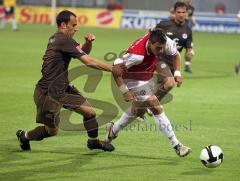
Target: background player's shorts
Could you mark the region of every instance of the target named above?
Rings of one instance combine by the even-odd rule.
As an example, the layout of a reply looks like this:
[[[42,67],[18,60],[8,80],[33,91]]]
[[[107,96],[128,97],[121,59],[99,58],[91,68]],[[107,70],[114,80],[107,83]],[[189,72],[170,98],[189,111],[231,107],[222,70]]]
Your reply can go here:
[[[36,86],[34,93],[34,99],[37,109],[36,123],[41,123],[48,126],[52,128],[55,128],[59,126],[60,118],[60,111],[61,107],[63,107],[70,110],[74,110],[76,108],[80,107],[86,100],[79,92],[77,89],[69,85],[65,92],[65,94],[57,99],[51,97],[46,94],[46,91],[44,91],[40,88]]]
[[[154,83],[152,79],[151,79],[147,81],[139,81],[131,79],[124,79],[125,83],[129,89],[129,90],[133,91],[139,102],[140,101],[146,101],[152,94],[153,96]]]
[[[170,65],[164,61],[158,61],[157,70],[156,68],[157,74],[157,84],[162,84],[164,83],[166,78],[171,77],[173,77],[173,71],[172,67],[168,66]]]
[[[14,11],[14,7],[12,6],[8,7],[5,7],[5,12],[6,16],[11,15],[13,15],[15,10]]]

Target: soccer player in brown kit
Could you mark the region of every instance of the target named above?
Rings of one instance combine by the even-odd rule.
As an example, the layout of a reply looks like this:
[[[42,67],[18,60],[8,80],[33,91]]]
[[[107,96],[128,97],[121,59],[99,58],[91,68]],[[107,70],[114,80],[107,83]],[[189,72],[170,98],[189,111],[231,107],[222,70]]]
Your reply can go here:
[[[193,54],[192,43],[192,31],[187,24],[186,20],[187,10],[187,5],[183,2],[176,2],[174,6],[174,12],[175,14],[174,19],[166,20],[160,22],[156,27],[164,30],[168,37],[172,39],[176,43],[178,51],[181,52],[184,47],[186,49],[185,56],[186,60],[185,65],[185,71],[191,73],[190,62],[194,53]],[[173,65],[172,62],[172,57],[169,56],[165,54],[158,60],[157,73],[157,90],[155,94],[157,97],[159,101],[164,101],[163,99],[168,92],[175,86],[176,82],[176,77],[181,77],[181,73],[180,70],[175,70]],[[178,88],[181,85],[177,84]],[[149,110],[147,110],[149,114],[150,114]]]
[[[83,124],[87,131],[88,137],[87,145],[89,149],[100,149],[106,151],[112,151],[115,149],[112,145],[98,139],[98,123],[96,119],[96,113],[87,100],[79,93],[77,89],[69,85],[68,76],[68,68],[71,58],[75,58],[78,59],[86,65],[93,68],[111,72],[112,70],[112,66],[104,63],[86,54],[90,53],[92,46],[92,42],[95,38],[95,36],[91,34],[86,35],[85,38],[86,42],[82,45],[79,44],[72,38],[77,30],[77,22],[76,15],[68,10],[64,10],[58,14],[56,20],[58,31],[52,36],[49,39],[46,51],[43,57],[42,73],[42,77],[37,84],[34,93],[34,100],[37,110],[36,122],[43,124],[29,131],[18,130],[16,134],[22,150],[31,150],[29,141],[39,141],[45,138],[57,135],[59,129],[60,115],[59,115],[61,107],[71,110],[83,115]]]
[[[176,42],[179,53],[180,52],[184,49],[186,50],[185,53],[185,72],[189,73],[193,73],[190,66],[193,55],[194,55],[193,46],[192,30],[191,29],[188,25],[188,20],[186,19],[188,16],[188,5],[183,2],[178,1],[174,5],[174,9],[173,11],[174,15],[172,19],[166,20],[161,21],[157,26],[157,27],[162,29],[166,32],[167,36]],[[165,57],[165,60],[169,58]],[[166,62],[170,62],[172,61],[168,61]]]

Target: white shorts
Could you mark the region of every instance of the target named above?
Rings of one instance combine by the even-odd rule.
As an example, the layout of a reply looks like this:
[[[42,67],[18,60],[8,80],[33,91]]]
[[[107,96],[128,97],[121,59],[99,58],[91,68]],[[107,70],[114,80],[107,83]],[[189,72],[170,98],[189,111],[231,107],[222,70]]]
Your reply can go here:
[[[149,97],[153,95],[154,87],[154,81],[151,79],[147,81],[141,81],[130,79],[125,79],[124,81],[127,86],[129,90],[133,91],[136,96],[138,101],[146,101]]]

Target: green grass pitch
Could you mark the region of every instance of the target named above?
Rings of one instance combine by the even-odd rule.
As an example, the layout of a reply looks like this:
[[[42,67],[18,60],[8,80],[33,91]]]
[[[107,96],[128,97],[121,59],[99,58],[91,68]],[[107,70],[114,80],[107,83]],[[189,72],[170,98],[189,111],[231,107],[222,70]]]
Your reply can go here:
[[[175,88],[172,92],[174,98],[172,102],[165,105],[165,112],[172,121],[176,134],[181,141],[192,148],[192,154],[185,158],[177,157],[164,136],[155,129],[153,118],[147,117],[148,122],[142,123],[138,121],[120,133],[119,137],[113,143],[117,149],[112,154],[99,151],[91,151],[87,149],[86,144],[87,136],[85,132],[60,130],[59,136],[39,142],[31,142],[32,152],[21,152],[15,134],[16,130],[20,128],[28,130],[36,126],[35,119],[35,108],[32,97],[35,84],[40,77],[40,70],[43,56],[46,46],[48,37],[55,31],[54,27],[41,25],[22,25],[19,32],[12,32],[9,25],[5,30],[0,31],[0,120],[0,180],[115,180],[181,180],[188,181],[197,180],[202,181],[223,180],[239,180],[240,144],[240,77],[234,74],[234,64],[240,61],[240,35],[234,34],[194,33],[195,56],[192,63],[193,75],[184,74],[184,82],[181,88]],[[83,42],[82,36],[86,33],[91,32],[97,36],[91,55],[102,59],[107,52],[114,52],[119,53],[130,45],[132,41],[143,35],[145,31],[135,30],[125,30],[90,28],[80,28],[75,37],[79,42]],[[111,77],[109,73],[104,73],[101,81],[94,92],[84,92],[83,87],[86,77],[74,80],[74,84],[86,97],[105,101],[117,106],[111,91]],[[199,155],[202,148],[211,143],[219,146],[223,149],[225,158],[222,165],[215,169],[207,169],[199,162]],[[81,116],[73,114],[72,119],[72,124],[79,124],[83,121]],[[103,138],[105,134],[105,127],[101,126],[99,137]],[[75,59],[71,64],[72,68],[81,64]],[[118,117],[122,113],[122,109],[118,109]],[[102,111],[97,109],[98,114]]]

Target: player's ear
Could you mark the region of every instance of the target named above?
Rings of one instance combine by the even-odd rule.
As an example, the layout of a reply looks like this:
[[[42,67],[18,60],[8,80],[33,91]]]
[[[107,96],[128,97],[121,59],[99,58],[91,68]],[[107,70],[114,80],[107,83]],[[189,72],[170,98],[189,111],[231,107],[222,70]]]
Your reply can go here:
[[[68,25],[64,22],[62,22],[60,26],[60,27],[65,29],[67,26]]]

